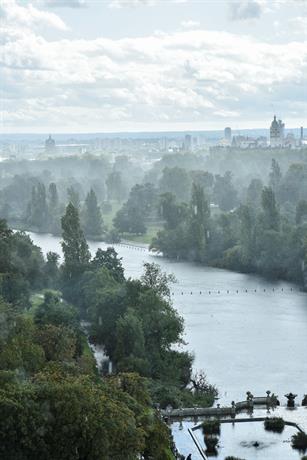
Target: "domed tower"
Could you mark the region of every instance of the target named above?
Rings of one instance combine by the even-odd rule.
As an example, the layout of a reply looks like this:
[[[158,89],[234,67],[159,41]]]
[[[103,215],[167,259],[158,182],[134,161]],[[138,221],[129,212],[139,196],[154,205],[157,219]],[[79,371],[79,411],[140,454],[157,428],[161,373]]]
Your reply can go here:
[[[48,153],[54,153],[56,149],[56,145],[54,139],[53,139],[50,134],[47,140],[46,138],[45,145],[45,152]]]
[[[283,146],[284,142],[284,128],[285,126],[281,119],[277,121],[276,116],[274,114],[274,118],[271,124],[270,129],[270,143],[271,147],[278,147]]]

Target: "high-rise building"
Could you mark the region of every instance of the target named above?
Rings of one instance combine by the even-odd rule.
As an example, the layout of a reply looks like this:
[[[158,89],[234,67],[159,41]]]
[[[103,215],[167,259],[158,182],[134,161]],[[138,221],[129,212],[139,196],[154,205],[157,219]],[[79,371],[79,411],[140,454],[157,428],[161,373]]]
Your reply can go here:
[[[184,139],[183,148],[186,151],[191,151],[192,149],[192,136],[188,134],[186,134]]]
[[[48,153],[54,153],[56,149],[56,145],[54,139],[53,139],[50,134],[47,140],[46,138],[45,145],[45,152]]]
[[[226,142],[230,144],[232,140],[232,131],[230,127],[226,127],[224,130],[224,138]]]
[[[270,129],[270,143],[271,147],[278,147],[283,146],[284,142],[284,134],[285,124],[280,120],[277,121],[276,116],[274,114],[274,118],[271,124]]]

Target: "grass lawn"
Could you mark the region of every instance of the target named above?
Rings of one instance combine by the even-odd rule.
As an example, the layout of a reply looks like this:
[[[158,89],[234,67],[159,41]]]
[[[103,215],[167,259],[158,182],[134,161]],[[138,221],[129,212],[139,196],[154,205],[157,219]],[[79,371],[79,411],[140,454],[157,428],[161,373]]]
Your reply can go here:
[[[112,202],[112,209],[110,213],[102,213],[103,222],[106,227],[107,225],[107,227],[109,231],[112,227],[113,223],[113,219],[118,211],[122,206],[122,203],[114,202]]]
[[[162,226],[160,226],[156,224],[146,224],[147,230],[147,231],[144,235],[140,235],[124,234],[122,238],[128,241],[132,241],[138,243],[150,244],[152,240],[156,235],[158,231],[162,229]]]

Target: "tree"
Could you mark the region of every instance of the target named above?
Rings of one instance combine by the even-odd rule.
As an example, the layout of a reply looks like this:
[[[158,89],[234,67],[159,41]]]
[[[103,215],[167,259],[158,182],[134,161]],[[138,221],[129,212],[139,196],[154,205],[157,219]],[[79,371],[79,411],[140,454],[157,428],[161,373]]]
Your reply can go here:
[[[113,224],[116,229],[119,233],[129,233],[139,235],[146,233],[145,217],[141,210],[127,202],[123,206],[117,213],[113,220]]]
[[[100,207],[98,205],[97,198],[95,193],[92,188],[87,195],[85,200],[84,215],[84,230],[86,235],[91,236],[97,237],[101,236],[102,232],[102,219]]]
[[[67,190],[68,201],[78,210],[80,209],[80,196],[78,191],[74,186],[70,186]]]
[[[186,170],[178,167],[171,168],[167,167],[163,171],[163,173],[159,183],[161,193],[166,193],[168,192],[174,194],[178,200],[184,202],[188,202],[190,194],[191,180]]]
[[[28,206],[28,216],[27,220],[30,225],[36,228],[40,231],[48,229],[49,217],[46,195],[45,185],[39,182],[38,184],[33,186],[32,191],[31,200]]]
[[[106,182],[107,190],[107,194],[108,200],[114,200],[120,202],[124,199],[126,192],[125,186],[124,186],[121,173],[118,171],[112,171],[108,176]]]
[[[49,210],[52,216],[55,214],[59,204],[59,199],[58,195],[57,188],[56,184],[53,182],[49,184],[48,194],[49,196]]]
[[[168,192],[160,195],[160,203],[159,205],[161,217],[165,220],[165,228],[172,230],[176,229],[180,224],[184,222],[188,215],[188,206],[184,203],[178,204],[176,201],[176,197],[172,193]]]
[[[160,297],[170,299],[170,289],[169,285],[176,282],[176,277],[172,274],[168,274],[163,272],[158,264],[152,263],[144,263],[144,272],[140,279],[142,285],[156,293]]]
[[[278,209],[276,204],[275,197],[274,193],[271,187],[264,187],[262,194],[263,221],[264,229],[269,230],[279,230],[280,217]]]
[[[297,205],[296,208],[296,223],[297,225],[301,225],[302,223],[307,221],[307,200],[300,200]]]
[[[279,164],[274,158],[272,159],[271,170],[269,176],[269,185],[272,189],[275,195],[278,193],[280,184],[282,177],[281,171],[280,168]]]
[[[51,324],[46,324],[39,329],[37,333],[37,342],[44,350],[47,361],[72,361],[75,355],[76,351],[76,335],[71,329],[66,327],[62,325],[58,326]]]
[[[117,320],[116,329],[116,341],[115,358],[120,370],[122,366],[125,371],[139,371],[142,375],[146,374],[148,366],[145,357],[145,341],[142,323],[135,313],[133,309],[128,309],[126,313]]]
[[[200,261],[204,259],[206,247],[209,239],[210,214],[210,210],[208,202],[205,198],[203,187],[193,184],[192,188],[191,209],[191,215],[189,232],[191,239],[191,245],[195,253],[194,259]]]
[[[138,457],[145,447],[145,434],[137,420],[137,408],[143,416],[142,406],[114,386],[104,384],[96,385],[90,379],[82,377],[67,377],[59,381],[50,378],[46,381],[42,373],[32,384],[9,387],[0,393],[0,455],[7,460],[55,460],[72,459],[103,460],[113,459],[122,460],[133,460]]]
[[[69,299],[77,301],[78,299],[78,293],[76,290],[77,284],[81,276],[88,266],[90,259],[90,254],[86,240],[80,226],[78,210],[70,202],[66,209],[66,213],[61,219],[63,234],[62,232],[63,241],[61,243],[64,255],[63,273],[64,289],[64,293]]]
[[[46,255],[46,263],[44,269],[44,271],[46,278],[47,287],[54,288],[58,287],[60,273],[59,268],[59,256],[56,252],[49,251]]]
[[[252,206],[256,208],[260,208],[261,206],[261,197],[262,193],[263,185],[262,181],[259,179],[252,179],[248,187],[247,192],[247,204]]]
[[[247,206],[241,206],[239,210],[240,219],[241,223],[240,228],[241,256],[243,265],[247,268],[249,268],[253,265],[253,261],[256,255],[256,240],[255,223],[256,225],[255,216],[251,207],[246,205]]]
[[[215,178],[215,182],[213,192],[214,200],[219,206],[221,210],[225,211],[229,211],[235,208],[238,202],[237,197],[237,193],[232,183],[232,175],[230,171],[227,171],[224,176],[216,175]]]
[[[122,264],[122,258],[118,258],[118,254],[113,247],[108,247],[105,251],[98,247],[95,257],[91,260],[91,266],[96,270],[104,267],[110,272],[116,281],[120,282],[124,282],[124,270]]]

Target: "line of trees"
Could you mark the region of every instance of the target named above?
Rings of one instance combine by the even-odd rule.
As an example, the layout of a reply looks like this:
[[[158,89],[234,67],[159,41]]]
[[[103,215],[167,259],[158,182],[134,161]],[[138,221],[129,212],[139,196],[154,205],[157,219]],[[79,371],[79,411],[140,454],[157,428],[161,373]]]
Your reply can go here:
[[[279,174],[274,163],[271,175],[272,186],[258,187],[252,181],[249,192],[253,197],[252,203],[249,199],[231,212],[211,215],[209,203],[206,197],[203,187],[193,183],[190,203],[178,203],[173,194],[166,194],[161,197],[161,211],[165,222],[164,227],[153,241],[151,247],[169,257],[182,258],[239,271],[250,272],[257,272],[265,276],[284,278],[301,283],[303,279],[302,262],[306,260],[307,246],[307,201],[302,200],[297,203],[294,222],[281,212],[274,191]]]
[[[140,456],[145,459],[170,460],[174,458],[169,430],[159,417],[153,405],[159,403],[162,407],[196,404],[211,405],[217,392],[202,375],[191,376],[192,357],[189,353],[174,350],[174,346],[182,343],[183,321],[171,304],[169,283],[174,281],[173,277],[162,273],[157,265],[146,264],[142,278],[138,280],[125,279],[122,263],[112,247],[104,251],[99,248],[92,258],[81,226],[78,209],[70,202],[62,219],[64,264],[59,265],[59,255],[49,252],[45,260],[41,252],[24,233],[11,231],[4,221],[0,221],[0,455],[9,460],[34,460],[42,459],[63,460],[77,458],[87,460],[134,459]],[[103,346],[114,364],[115,372],[110,376],[100,376],[87,339],[81,325],[81,318],[90,323],[90,340]]]

